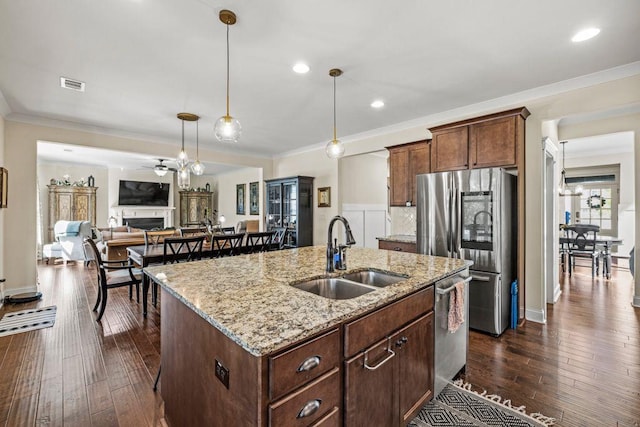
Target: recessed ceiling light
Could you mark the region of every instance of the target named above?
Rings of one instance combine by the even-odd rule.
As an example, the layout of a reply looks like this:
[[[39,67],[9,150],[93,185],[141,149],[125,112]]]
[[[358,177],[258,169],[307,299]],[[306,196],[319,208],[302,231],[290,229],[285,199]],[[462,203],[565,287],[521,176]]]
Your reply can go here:
[[[596,28],[588,28],[578,32],[573,36],[571,40],[574,42],[581,42],[592,38],[596,36],[600,33],[600,29]]]
[[[310,69],[308,65],[300,62],[301,63],[296,63],[292,68],[294,72],[301,74],[303,74],[307,73]]]
[[[370,104],[372,108],[376,108],[377,109],[381,108],[386,104],[381,100],[375,100]]]

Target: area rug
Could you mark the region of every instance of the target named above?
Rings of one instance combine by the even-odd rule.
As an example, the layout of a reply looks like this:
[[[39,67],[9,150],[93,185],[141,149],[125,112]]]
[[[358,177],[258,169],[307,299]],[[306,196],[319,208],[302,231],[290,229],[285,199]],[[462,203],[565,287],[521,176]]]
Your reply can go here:
[[[408,426],[413,427],[442,427],[446,426],[465,427],[486,426],[499,427],[533,427],[550,426],[554,424],[555,420],[538,413],[527,415],[524,406],[514,407],[509,400],[503,400],[500,396],[472,391],[471,385],[459,380],[454,383],[448,384],[436,398],[423,407],[418,415]]]
[[[56,306],[44,307],[6,313],[0,321],[0,337],[40,329],[54,326],[56,314]]]

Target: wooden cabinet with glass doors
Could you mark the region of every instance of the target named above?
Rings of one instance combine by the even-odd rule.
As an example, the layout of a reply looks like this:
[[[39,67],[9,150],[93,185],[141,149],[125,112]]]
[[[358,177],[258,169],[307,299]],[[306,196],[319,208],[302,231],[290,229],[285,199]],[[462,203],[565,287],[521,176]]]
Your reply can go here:
[[[280,228],[286,228],[283,247],[289,248],[313,245],[313,177],[296,176],[294,177],[282,178],[265,181],[266,187],[266,216],[265,221],[267,230],[271,231]]]

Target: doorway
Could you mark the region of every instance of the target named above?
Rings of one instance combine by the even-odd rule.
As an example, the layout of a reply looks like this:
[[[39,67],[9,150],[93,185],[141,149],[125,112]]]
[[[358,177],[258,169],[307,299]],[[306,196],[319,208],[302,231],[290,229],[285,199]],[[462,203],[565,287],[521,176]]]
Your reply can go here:
[[[543,145],[543,220],[543,271],[545,299],[547,303],[554,304],[560,296],[561,291],[559,281],[559,275],[557,257],[559,250],[558,237],[559,239],[558,224],[556,217],[558,198],[557,190],[558,186],[558,180],[556,170],[556,160],[558,153],[558,148],[550,138],[544,138]]]

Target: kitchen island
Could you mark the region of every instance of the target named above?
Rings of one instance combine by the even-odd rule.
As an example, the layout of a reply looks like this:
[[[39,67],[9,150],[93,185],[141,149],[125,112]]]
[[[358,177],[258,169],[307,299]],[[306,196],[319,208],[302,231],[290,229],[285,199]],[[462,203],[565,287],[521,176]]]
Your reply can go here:
[[[466,261],[372,249],[352,248],[347,251],[347,270],[329,274],[333,277],[368,269],[406,276],[398,283],[349,299],[330,299],[290,286],[309,279],[325,277],[326,247],[318,246],[147,268],[144,272],[161,286],[162,394],[165,404],[165,416],[170,425],[343,425],[357,424],[357,412],[367,411],[368,416],[376,416],[371,410],[382,410],[390,425],[399,425],[425,401],[431,398],[433,365],[433,282],[469,268]],[[398,379],[416,358],[393,357],[406,342],[407,355],[416,353],[419,366],[406,372],[410,378],[421,378],[422,386],[406,397],[411,403],[409,413],[405,409]],[[369,379],[385,392],[386,402],[377,402],[371,390],[359,390],[355,366],[364,371],[373,373]]]

